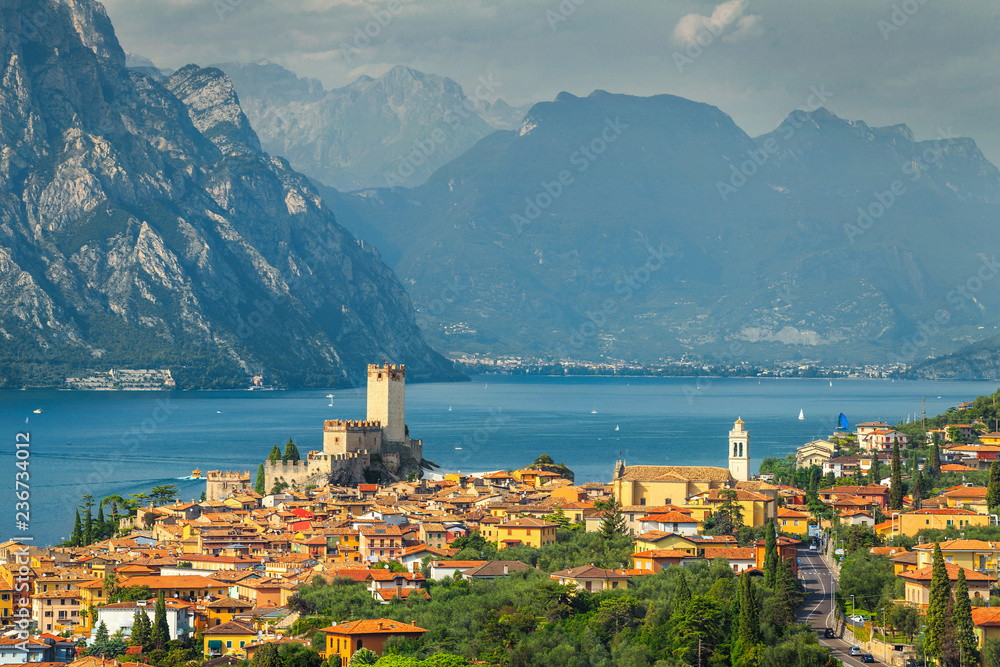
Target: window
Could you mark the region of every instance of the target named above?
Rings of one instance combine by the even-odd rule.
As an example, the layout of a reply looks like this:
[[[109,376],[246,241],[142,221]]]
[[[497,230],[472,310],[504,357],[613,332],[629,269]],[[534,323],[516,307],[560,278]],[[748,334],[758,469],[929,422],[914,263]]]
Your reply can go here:
[[[227,640],[226,643],[226,647],[229,649],[233,648],[232,647],[232,642],[231,640]]]

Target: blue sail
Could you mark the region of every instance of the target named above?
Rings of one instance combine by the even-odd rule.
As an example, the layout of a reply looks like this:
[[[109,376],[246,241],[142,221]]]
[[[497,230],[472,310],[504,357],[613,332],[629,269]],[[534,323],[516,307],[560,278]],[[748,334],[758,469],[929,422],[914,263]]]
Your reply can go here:
[[[847,430],[849,427],[848,421],[846,417],[843,413],[840,413],[838,420],[838,428]]]

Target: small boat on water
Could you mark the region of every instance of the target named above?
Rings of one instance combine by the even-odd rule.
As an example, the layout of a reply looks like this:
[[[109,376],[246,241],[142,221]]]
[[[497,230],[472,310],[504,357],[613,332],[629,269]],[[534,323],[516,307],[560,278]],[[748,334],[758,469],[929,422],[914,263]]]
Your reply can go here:
[[[40,414],[42,413],[42,409],[36,409],[32,412],[35,414]]]
[[[799,420],[803,420],[805,419],[804,415],[804,411],[801,409],[800,408],[800,413],[798,417]]]
[[[448,410],[449,412],[452,411],[452,406],[449,406]]]
[[[453,449],[457,450],[461,450],[464,448],[460,447],[456,447]]]
[[[329,400],[329,407],[333,407],[333,398],[334,398],[333,394],[329,394],[326,396]]]
[[[194,469],[191,474],[191,478],[196,479],[200,479],[202,476],[202,471],[199,470],[201,469]]]
[[[598,414],[596,409],[591,409],[593,410],[589,413],[592,414]]]
[[[616,431],[616,432],[620,430],[618,425],[617,424],[614,430]]]

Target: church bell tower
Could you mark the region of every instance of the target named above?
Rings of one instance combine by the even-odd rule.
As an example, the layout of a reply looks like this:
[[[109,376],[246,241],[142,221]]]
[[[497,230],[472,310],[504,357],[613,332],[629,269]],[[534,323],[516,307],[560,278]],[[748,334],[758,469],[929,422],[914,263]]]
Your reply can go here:
[[[738,481],[749,481],[749,455],[748,446],[749,434],[744,428],[744,422],[739,417],[734,424],[734,428],[729,433],[729,470],[734,479]]]

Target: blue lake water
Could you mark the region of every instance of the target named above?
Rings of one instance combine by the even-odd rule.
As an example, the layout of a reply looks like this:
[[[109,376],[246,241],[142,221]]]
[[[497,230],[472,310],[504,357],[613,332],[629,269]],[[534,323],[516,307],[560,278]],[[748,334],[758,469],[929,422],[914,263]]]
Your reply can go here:
[[[751,470],[755,470],[764,456],[784,456],[806,441],[831,434],[838,414],[844,411],[852,424],[875,419],[891,422],[919,417],[921,396],[926,397],[927,415],[935,415],[958,403],[997,390],[996,382],[913,382],[878,380],[817,380],[782,379],[606,378],[534,378],[480,377],[469,383],[409,385],[406,396],[406,413],[411,435],[424,439],[424,456],[446,470],[479,471],[523,466],[543,452],[573,468],[579,481],[609,481],[615,460],[622,454],[629,464],[727,465],[727,435],[735,418],[742,417],[750,434]],[[334,418],[365,418],[365,390],[335,390],[332,408],[326,390],[277,392],[0,392],[0,494],[0,540],[19,534],[14,525],[15,434],[30,431],[31,523],[29,533],[39,545],[56,542],[71,532],[73,509],[85,492],[99,498],[114,493],[126,496],[159,484],[176,483],[183,499],[196,499],[204,489],[204,482],[181,479],[195,469],[255,470],[273,446],[294,439],[301,453],[322,448],[322,421]]]

